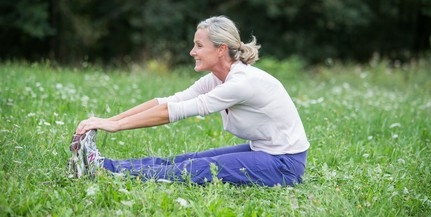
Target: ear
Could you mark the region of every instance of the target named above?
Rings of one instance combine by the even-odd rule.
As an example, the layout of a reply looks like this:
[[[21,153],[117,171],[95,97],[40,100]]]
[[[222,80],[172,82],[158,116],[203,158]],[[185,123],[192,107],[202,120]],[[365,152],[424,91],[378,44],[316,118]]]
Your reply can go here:
[[[220,57],[228,53],[228,45],[224,44],[223,44],[219,46],[218,48],[219,54],[218,52],[219,57]]]

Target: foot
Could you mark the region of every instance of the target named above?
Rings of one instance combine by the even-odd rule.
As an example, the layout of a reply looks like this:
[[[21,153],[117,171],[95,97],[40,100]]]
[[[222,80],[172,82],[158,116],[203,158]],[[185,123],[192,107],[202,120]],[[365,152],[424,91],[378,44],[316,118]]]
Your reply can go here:
[[[96,169],[103,166],[104,157],[101,156],[96,146],[95,139],[97,132],[96,130],[91,130],[86,133],[81,135],[74,134],[71,141],[70,150],[73,156],[69,159],[68,164],[69,177],[74,178],[79,178],[85,175],[88,175],[93,178],[95,175]]]

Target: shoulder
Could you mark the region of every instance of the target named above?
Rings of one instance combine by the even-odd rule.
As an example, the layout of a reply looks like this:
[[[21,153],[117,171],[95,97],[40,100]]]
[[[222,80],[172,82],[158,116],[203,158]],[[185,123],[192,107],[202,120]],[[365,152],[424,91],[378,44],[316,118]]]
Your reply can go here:
[[[229,72],[229,74],[225,81],[220,87],[224,88],[227,91],[239,98],[245,99],[248,98],[252,96],[254,92],[253,83],[253,79],[249,71],[248,71],[247,67],[237,67]]]
[[[269,79],[273,79],[273,76],[261,69],[251,65],[240,63],[232,67],[232,68],[227,78],[227,81],[231,80],[235,80],[237,82],[244,83],[244,85],[250,85],[250,84],[255,82],[259,83],[260,81]]]
[[[222,82],[212,73],[208,73],[200,78],[194,82],[194,86],[198,86],[203,88],[204,87],[207,89],[211,89],[221,84]]]

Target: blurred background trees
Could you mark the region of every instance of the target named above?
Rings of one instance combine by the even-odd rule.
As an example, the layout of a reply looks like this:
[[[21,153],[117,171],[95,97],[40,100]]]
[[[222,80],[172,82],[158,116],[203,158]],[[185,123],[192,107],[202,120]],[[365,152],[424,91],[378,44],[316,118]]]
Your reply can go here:
[[[104,64],[123,64],[153,60],[158,60],[171,64],[191,63],[189,55],[196,26],[199,21],[214,15],[226,15],[236,22],[240,30],[243,41],[248,41],[252,33],[262,45],[261,56],[283,59],[295,55],[310,63],[318,63],[330,59],[361,62],[369,60],[375,55],[393,60],[407,61],[420,56],[430,50],[431,38],[431,0],[265,0],[204,0],[200,1],[190,0],[177,1],[173,0],[8,0],[1,0],[0,5],[0,56],[1,60],[12,59],[26,59],[31,60],[50,59],[63,64],[72,64],[86,61]]]

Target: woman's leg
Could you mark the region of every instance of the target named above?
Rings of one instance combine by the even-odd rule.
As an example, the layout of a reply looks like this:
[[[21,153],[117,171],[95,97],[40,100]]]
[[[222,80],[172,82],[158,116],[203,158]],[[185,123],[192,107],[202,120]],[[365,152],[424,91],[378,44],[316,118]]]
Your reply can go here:
[[[217,177],[223,181],[235,184],[256,184],[266,186],[273,186],[278,185],[287,186],[292,186],[298,183],[302,182],[302,175],[304,175],[306,152],[293,155],[271,155],[267,153],[259,151],[251,151],[217,156],[210,158],[214,164],[218,166],[218,172]],[[194,181],[198,182],[202,180],[201,175],[196,176]]]
[[[212,149],[205,151],[193,153],[189,153],[167,158],[152,157],[148,157],[140,159],[114,160],[107,158],[105,158],[103,167],[111,172],[118,173],[126,171],[139,171],[147,169],[152,167],[165,166],[171,165],[173,163],[177,164],[181,162],[196,158],[209,157],[230,153],[249,151],[251,151],[249,144],[244,144],[240,145]]]
[[[210,157],[232,153],[242,152],[246,152],[251,151],[249,144],[247,143],[248,144],[243,144],[239,145],[224,147],[212,149],[200,152],[190,153],[179,155],[174,157],[173,159],[175,163],[179,163],[184,161],[186,160],[193,159],[197,158]]]
[[[225,182],[236,184],[255,184],[267,186],[281,185],[285,186],[287,185],[291,186],[302,181],[302,176],[304,172],[306,152],[293,155],[281,155],[275,156],[259,151],[247,151],[245,152],[236,152],[209,157],[193,158],[169,165],[158,165],[142,167],[138,170],[134,169],[128,170],[131,175],[143,177],[143,180],[153,178],[157,180],[162,179],[174,181],[182,181],[189,180],[198,184],[204,184],[211,181],[214,176]],[[217,167],[216,174],[212,174],[211,163]]]

